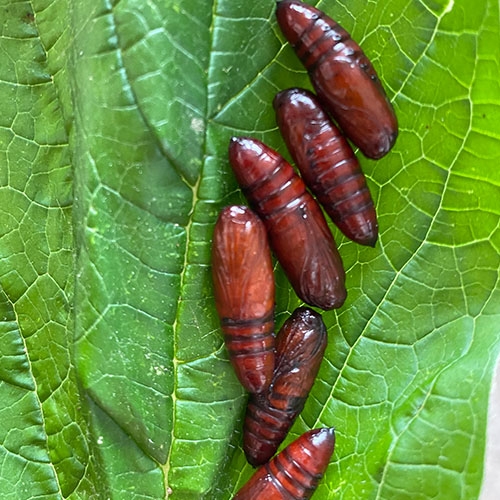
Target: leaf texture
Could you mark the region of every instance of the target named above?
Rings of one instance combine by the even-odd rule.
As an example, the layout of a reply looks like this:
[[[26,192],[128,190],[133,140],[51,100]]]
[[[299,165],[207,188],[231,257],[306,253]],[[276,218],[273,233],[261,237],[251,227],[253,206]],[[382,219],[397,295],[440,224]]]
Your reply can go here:
[[[293,86],[311,88],[308,76],[276,26],[274,1],[236,2],[220,1],[22,2],[0,1],[0,294],[0,494],[16,500],[32,498],[229,499],[253,473],[240,448],[242,418],[246,397],[229,365],[214,308],[210,269],[210,246],[214,222],[223,205],[245,202],[227,163],[227,145],[232,135],[251,135],[289,156],[277,130],[271,102],[277,91]],[[400,135],[392,152],[377,162],[360,158],[378,213],[380,236],[375,250],[349,242],[332,226],[346,270],[348,298],[343,308],[323,314],[330,342],[319,375],[304,409],[285,444],[312,427],[335,426],[337,435],[336,452],[314,499],[468,500],[479,496],[482,478],[488,392],[499,352],[500,184],[500,54],[499,6],[491,0],[452,0],[372,3],[323,1],[316,4],[350,31],[373,62],[399,117]],[[300,303],[277,264],[276,320],[279,327]]]

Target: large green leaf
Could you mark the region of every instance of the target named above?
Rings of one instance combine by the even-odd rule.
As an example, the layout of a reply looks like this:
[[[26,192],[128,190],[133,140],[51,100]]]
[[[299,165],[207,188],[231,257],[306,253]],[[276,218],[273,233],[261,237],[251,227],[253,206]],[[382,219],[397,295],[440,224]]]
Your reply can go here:
[[[273,0],[247,2],[186,0],[100,2],[64,0],[0,1],[0,389],[0,492],[3,498],[116,498],[227,499],[252,475],[239,446],[245,396],[228,363],[215,315],[210,278],[210,240],[216,215],[224,204],[245,202],[229,169],[226,154],[230,135],[252,135],[287,154],[275,124],[271,101],[276,91],[291,86],[310,86],[307,76],[276,26]],[[498,2],[457,0],[367,2],[326,0],[318,5],[342,23],[372,58],[398,114],[401,134],[393,151],[378,163],[361,158],[377,208],[381,233],[377,248],[360,248],[333,229],[347,272],[348,302],[339,310],[323,314],[329,329],[329,347],[312,394],[287,441],[312,427],[336,426],[337,450],[315,499],[474,499],[481,488],[488,392],[499,349],[500,187],[500,34]],[[280,325],[299,302],[277,266],[277,321]]]

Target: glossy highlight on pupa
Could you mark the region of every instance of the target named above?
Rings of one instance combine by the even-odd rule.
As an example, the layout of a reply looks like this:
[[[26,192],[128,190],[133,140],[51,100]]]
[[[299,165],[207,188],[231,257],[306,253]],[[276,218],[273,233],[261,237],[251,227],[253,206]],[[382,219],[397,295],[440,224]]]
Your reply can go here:
[[[297,55],[306,68],[318,96],[338,124],[345,135],[369,158],[378,159],[385,155],[393,146],[398,134],[398,125],[396,115],[374,68],[357,43],[352,40],[348,32],[322,11],[298,0],[282,0],[277,3],[276,14],[278,23],[284,35],[294,48]]]

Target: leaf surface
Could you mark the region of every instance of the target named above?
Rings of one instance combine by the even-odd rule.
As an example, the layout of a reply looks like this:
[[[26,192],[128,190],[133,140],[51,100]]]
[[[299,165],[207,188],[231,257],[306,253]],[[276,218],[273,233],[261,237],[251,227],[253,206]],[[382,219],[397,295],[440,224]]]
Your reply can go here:
[[[231,135],[251,135],[288,155],[277,130],[271,103],[276,91],[292,86],[311,87],[307,75],[276,26],[273,1],[207,3],[200,0],[156,2],[0,2],[2,29],[0,33],[0,259],[0,491],[5,498],[115,498],[228,499],[252,475],[239,446],[245,396],[228,363],[214,307],[210,271],[210,241],[216,216],[223,205],[245,202],[227,165],[227,145]],[[340,310],[324,313],[330,343],[316,383],[287,443],[311,427],[335,426],[337,435],[336,451],[315,499],[477,499],[481,487],[488,392],[499,349],[499,259],[500,62],[499,5],[493,1],[341,2],[326,0],[317,4],[347,29],[372,60],[394,104],[401,130],[394,151],[376,163],[360,157],[377,209],[381,236],[375,250],[350,243],[332,226],[347,273],[348,300]],[[277,265],[276,319],[278,327],[300,303]]]

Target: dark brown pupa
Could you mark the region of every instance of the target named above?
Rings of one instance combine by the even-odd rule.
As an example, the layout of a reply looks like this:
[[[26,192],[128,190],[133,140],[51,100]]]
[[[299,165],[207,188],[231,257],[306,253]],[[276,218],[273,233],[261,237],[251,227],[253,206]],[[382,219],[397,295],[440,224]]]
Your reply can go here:
[[[229,149],[229,159],[237,180],[251,205],[263,221],[268,233],[270,244],[297,295],[306,303],[326,310],[341,307],[346,298],[345,275],[341,259],[332,236],[320,207],[314,199],[307,191],[304,183],[283,157],[260,141],[252,138],[239,137],[231,139]]]
[[[392,106],[387,97],[374,68],[357,43],[352,40],[348,32],[321,11],[298,0],[282,0],[277,3],[276,12],[278,23],[284,35],[294,48],[299,58],[307,69],[312,83],[319,97],[345,134],[367,157],[377,159],[385,155],[392,147],[397,137],[398,131],[397,119]]]
[[[250,465],[257,466],[264,464],[273,456],[284,439],[296,418],[303,409],[306,399],[317,375],[327,343],[327,331],[320,314],[308,308],[302,307],[297,309],[283,325],[276,338],[276,365],[270,387],[266,392],[252,395],[249,400],[246,413],[243,435],[243,449]]]
[[[259,468],[246,484],[235,495],[234,500],[307,500],[312,496],[328,465],[334,450],[335,438],[334,430],[330,428],[322,428],[306,432],[277,455],[271,461]]]
[[[358,161],[351,147],[323,109],[318,99],[311,93],[304,89],[287,89],[277,94],[273,103],[279,128],[291,154],[306,184],[322,205],[332,220],[347,237],[360,244],[374,246],[378,236],[378,227],[375,208],[363,174]]]
[[[275,288],[271,254],[265,228],[261,220],[246,206],[231,206],[223,209],[215,225],[212,248],[212,268],[215,302],[230,359],[240,382],[251,393],[264,391],[270,384],[275,364],[274,343],[274,298]]]

